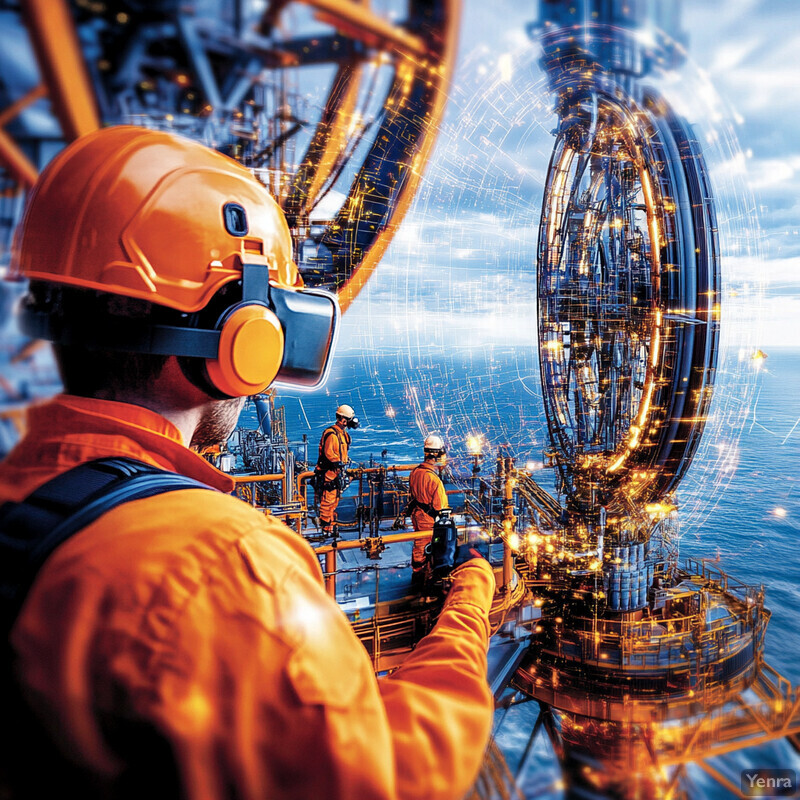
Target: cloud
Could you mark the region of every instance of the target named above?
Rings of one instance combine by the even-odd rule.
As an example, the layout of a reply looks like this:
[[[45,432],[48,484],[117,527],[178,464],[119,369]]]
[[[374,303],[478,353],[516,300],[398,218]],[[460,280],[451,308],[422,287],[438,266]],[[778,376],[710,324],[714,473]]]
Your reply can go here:
[[[747,170],[750,181],[750,186],[754,189],[762,192],[766,189],[788,188],[793,194],[796,190],[798,174],[800,170],[800,150],[795,155],[785,158],[773,158],[755,159],[750,162]]]
[[[763,282],[766,289],[789,285],[793,285],[800,289],[800,256],[787,258],[769,259],[758,259],[751,256],[723,256],[723,283],[736,284],[743,282]]]
[[[760,37],[751,37],[736,41],[723,41],[715,51],[709,70],[712,74],[726,73],[742,64],[764,41]]]
[[[800,292],[793,296],[774,296],[765,298],[764,305],[764,315],[760,332],[759,346],[764,348],[777,347],[796,347],[800,339]]]

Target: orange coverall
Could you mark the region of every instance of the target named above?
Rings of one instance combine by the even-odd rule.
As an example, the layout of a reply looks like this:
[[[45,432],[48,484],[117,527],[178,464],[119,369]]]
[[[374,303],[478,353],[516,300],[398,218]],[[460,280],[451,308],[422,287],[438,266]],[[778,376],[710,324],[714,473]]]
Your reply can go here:
[[[338,425],[334,424],[325,429],[321,437],[319,449],[320,459],[324,458],[329,462],[341,464],[340,470],[345,470],[348,459],[348,448],[351,440],[349,434]],[[325,526],[330,526],[334,521],[340,495],[339,489],[332,488],[322,491],[319,503],[320,522]],[[326,470],[324,474],[325,483],[335,480],[339,474],[339,470]]]
[[[409,490],[412,498],[433,507],[436,511],[449,507],[446,491],[434,464],[424,461],[411,472],[409,478]],[[417,506],[411,512],[412,523],[415,531],[433,530],[434,518]],[[431,541],[431,537],[415,540],[412,556],[412,566],[417,570],[422,569],[426,560],[425,547]]]
[[[369,658],[335,602],[324,592],[319,561],[308,544],[284,525],[226,494],[189,489],[129,502],[110,511],[56,549],[37,576],[10,636],[18,684],[38,727],[55,741],[62,755],[99,779],[111,798],[121,796],[126,767],[150,781],[151,796],[183,796],[190,800],[314,798],[364,800],[396,798],[461,798],[476,776],[491,727],[493,703],[486,681],[487,616],[495,581],[487,562],[475,560],[462,566],[435,628],[392,675],[376,680]],[[0,466],[0,501],[23,499],[43,482],[76,464],[99,457],[128,456],[199,479],[227,493],[234,482],[182,445],[179,431],[162,416],[138,406],[63,396],[30,410],[28,435]],[[58,775],[63,762],[44,760],[38,751],[29,754],[31,783]],[[11,735],[26,722],[4,714],[3,727]],[[172,773],[181,790],[169,795],[163,774]],[[141,753],[158,754],[152,762]]]

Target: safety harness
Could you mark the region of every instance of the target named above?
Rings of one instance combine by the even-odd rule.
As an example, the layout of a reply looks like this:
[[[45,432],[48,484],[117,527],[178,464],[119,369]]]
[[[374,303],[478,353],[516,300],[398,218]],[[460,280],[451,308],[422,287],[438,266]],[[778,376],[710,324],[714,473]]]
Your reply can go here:
[[[342,433],[348,449],[352,439],[347,432],[341,430],[338,426],[334,425],[327,428],[323,433],[319,447],[318,460],[314,472],[314,484],[315,494],[318,498],[323,491],[335,490],[341,492],[342,488],[341,471],[341,463],[330,461],[325,454],[325,447],[330,436],[335,435],[339,442],[341,452],[343,442]],[[336,477],[330,480],[324,480],[326,471],[337,471]]]
[[[100,459],[79,465],[59,475],[43,485],[21,502],[8,502],[0,506],[0,623],[7,638],[40,569],[58,546],[109,511],[124,503],[176,490],[198,488],[215,491],[212,487],[183,475],[163,470],[134,459],[121,457]]]
[[[419,509],[423,511],[427,515],[433,519],[435,519],[439,513],[440,509],[436,509],[432,504],[429,504],[412,497],[409,502],[404,513],[407,516],[412,514],[414,510]],[[409,474],[409,482],[416,471],[420,469],[425,469],[424,467],[418,466]]]

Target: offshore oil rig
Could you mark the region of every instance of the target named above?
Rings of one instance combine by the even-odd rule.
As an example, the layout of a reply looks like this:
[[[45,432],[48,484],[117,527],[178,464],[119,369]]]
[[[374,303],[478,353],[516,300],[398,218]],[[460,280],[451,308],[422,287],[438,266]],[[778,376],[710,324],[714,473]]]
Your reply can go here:
[[[540,710],[523,753],[504,754],[493,744],[473,793],[475,798],[536,796],[522,793],[526,762],[538,736],[547,735],[561,763],[568,797],[685,797],[683,769],[694,762],[728,790],[735,780],[706,759],[787,736],[795,745],[800,727],[800,693],[763,661],[764,635],[769,616],[762,587],[742,585],[711,562],[678,557],[676,507],[664,501],[601,506],[595,525],[552,496],[502,448],[490,455],[474,443],[471,457],[446,466],[442,473],[461,537],[477,546],[494,565],[498,588],[492,613],[493,636],[489,654],[489,680],[498,705],[497,728],[511,723],[521,703],[534,701]],[[240,498],[280,518],[313,544],[324,570],[327,590],[339,602],[380,673],[398,666],[434,623],[440,601],[411,585],[411,546],[420,535],[406,526],[404,512],[409,500],[407,475],[416,464],[367,463],[347,469],[350,483],[339,504],[335,537],[324,537],[317,524],[309,441],[289,439],[282,410],[270,395],[253,398],[254,425],[238,429],[224,452],[210,457],[235,477]]]
[[[720,324],[720,270],[713,198],[700,147],[690,127],[646,81],[652,70],[675,69],[683,56],[678,3],[543,2],[529,32],[538,42],[559,122],[542,200],[537,268],[540,371],[550,442],[544,458],[556,475],[556,492],[547,492],[505,447],[491,454],[476,440],[469,458],[443,472],[462,537],[479,545],[495,566],[497,581],[488,677],[498,705],[497,731],[527,702],[539,708],[523,752],[505,753],[492,743],[474,797],[522,797],[525,768],[538,736],[547,736],[563,770],[562,787],[569,798],[687,798],[686,765],[694,762],[727,791],[741,795],[736,780],[710,758],[800,733],[800,693],[764,662],[764,636],[769,617],[762,588],[740,584],[712,563],[679,558],[676,490],[697,449],[711,402]],[[414,194],[445,104],[459,18],[457,0],[408,0],[400,22],[391,22],[353,0],[205,3],[200,14],[190,4],[27,0],[0,4],[6,46],[0,52],[0,258],[6,258],[27,188],[63,144],[103,124],[126,123],[177,130],[218,147],[251,167],[281,202],[295,239],[296,259],[306,282],[336,291],[345,310],[370,276]],[[241,499],[285,522],[311,541],[323,565],[328,592],[339,602],[380,672],[396,667],[435,621],[439,601],[411,587],[410,552],[416,534],[405,525],[410,464],[369,463],[348,469],[350,484],[339,506],[336,536],[323,538],[316,522],[309,441],[294,441],[272,394],[253,398],[253,424],[239,429],[224,450],[208,456],[235,478]],[[4,417],[10,430],[32,389],[10,379]],[[324,67],[330,79],[324,98],[314,102],[308,72]],[[33,344],[23,341],[12,357],[22,373],[33,356]],[[645,26],[657,33],[646,40],[636,34]]]

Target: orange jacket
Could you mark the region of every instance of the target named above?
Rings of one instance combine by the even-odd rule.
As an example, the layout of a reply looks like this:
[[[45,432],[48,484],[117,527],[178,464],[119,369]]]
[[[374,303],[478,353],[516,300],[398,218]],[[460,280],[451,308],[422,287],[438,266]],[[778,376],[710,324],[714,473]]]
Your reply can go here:
[[[66,755],[110,785],[135,758],[137,740],[107,741],[108,720],[125,720],[137,734],[164,742],[185,796],[191,800],[222,798],[427,798],[460,798],[476,776],[491,726],[492,700],[485,680],[489,606],[495,582],[486,562],[470,561],[461,568],[435,628],[392,675],[377,681],[368,657],[339,608],[323,590],[319,561],[307,543],[283,525],[228,495],[190,489],[129,502],[112,510],[59,547],[42,568],[10,634],[23,695]],[[62,396],[30,410],[28,435],[0,466],[0,501],[21,499],[46,480],[77,463],[101,456],[125,455],[186,474],[227,492],[233,482],[182,445],[178,430],[160,416],[139,406]],[[16,722],[6,716],[2,724],[12,731]]]
[[[322,435],[319,446],[319,457],[318,461],[323,461],[323,458],[329,462],[338,463],[344,468],[348,461],[348,450],[351,439],[349,434],[338,425],[334,424],[325,429]],[[325,475],[325,480],[333,480],[337,474],[337,470],[326,470]]]
[[[429,462],[423,462],[412,471],[409,477],[409,490],[412,498],[433,507],[436,511],[449,507],[446,491],[434,465]],[[419,507],[413,509],[411,515],[413,526],[416,531],[433,529],[434,519]]]

